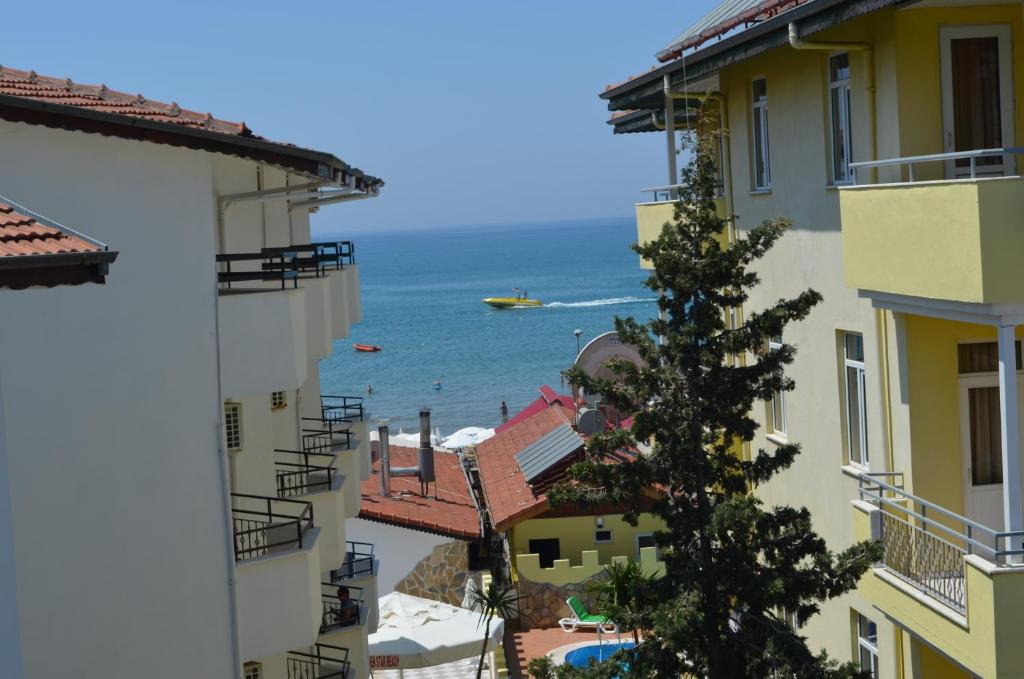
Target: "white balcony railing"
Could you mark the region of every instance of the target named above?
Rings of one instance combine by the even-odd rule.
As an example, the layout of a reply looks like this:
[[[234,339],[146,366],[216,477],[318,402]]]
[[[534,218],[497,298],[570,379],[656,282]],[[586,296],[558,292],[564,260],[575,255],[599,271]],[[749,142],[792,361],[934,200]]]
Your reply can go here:
[[[856,185],[860,183],[861,170],[875,169],[883,167],[908,167],[908,182],[915,182],[915,165],[930,163],[951,163],[955,165],[957,160],[968,160],[967,168],[956,167],[955,177],[965,179],[976,179],[979,175],[985,177],[1006,175],[1006,168],[1010,166],[1009,157],[1024,154],[1024,147],[1007,147],[1005,148],[981,149],[934,154],[920,155],[868,161],[853,162],[849,165],[853,173],[853,183]],[[1002,163],[990,166],[978,165],[979,159],[996,157],[1001,155],[1004,159]],[[878,182],[881,183],[899,183],[898,179],[894,182]],[[967,170],[967,174],[959,175],[963,170]]]
[[[878,507],[880,522],[877,528],[884,552],[882,563],[891,573],[932,597],[961,613],[966,612],[965,570],[964,556],[975,554],[996,565],[1005,565],[1024,554],[1020,545],[1024,531],[998,531],[953,512],[939,505],[903,491],[902,474],[898,473],[864,474],[858,477],[860,499]]]

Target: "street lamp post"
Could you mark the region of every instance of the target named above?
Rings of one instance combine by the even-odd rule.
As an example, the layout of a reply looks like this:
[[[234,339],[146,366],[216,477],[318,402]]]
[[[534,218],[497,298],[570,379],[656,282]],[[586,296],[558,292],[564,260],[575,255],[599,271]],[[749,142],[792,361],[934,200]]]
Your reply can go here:
[[[580,353],[580,337],[582,333],[582,329],[576,328],[573,333],[576,339],[577,357]]]

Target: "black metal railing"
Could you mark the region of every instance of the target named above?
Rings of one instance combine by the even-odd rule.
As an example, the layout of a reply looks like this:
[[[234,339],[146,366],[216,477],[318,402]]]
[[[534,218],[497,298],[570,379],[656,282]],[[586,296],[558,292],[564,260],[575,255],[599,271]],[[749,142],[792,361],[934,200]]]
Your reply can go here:
[[[234,546],[236,560],[252,559],[270,553],[303,547],[303,541],[307,532],[314,524],[312,503],[304,501],[238,493],[232,493],[232,519]]]
[[[303,429],[301,437],[303,450],[308,452],[319,453],[329,453],[339,450],[351,450],[353,445],[353,435],[349,427],[351,423],[343,422],[324,421],[314,418],[301,418],[305,421],[319,423],[324,428],[312,429]]]
[[[241,253],[221,254],[215,255],[215,260],[218,265],[217,282],[230,290],[234,282],[259,281],[279,281],[281,288],[285,289],[288,281],[292,282],[293,287],[297,287],[299,272],[299,264],[298,257],[293,252],[283,252],[274,254],[260,253]],[[260,262],[259,268],[238,270],[232,267],[233,262]]]
[[[330,577],[333,584],[344,580],[356,578],[365,575],[372,575],[374,570],[374,545],[370,543],[353,541],[346,541],[347,552],[340,568],[331,570]]]
[[[363,616],[363,588],[330,582],[322,584],[321,596],[322,604],[321,634],[343,628],[361,624]]]
[[[362,421],[364,414],[363,397],[355,396],[321,395],[321,413],[323,422],[345,422]]]
[[[307,651],[292,651],[287,654],[286,661],[287,679],[345,679],[348,675],[350,668],[349,649],[325,644],[316,644]]]
[[[278,497],[283,498],[330,490],[338,474],[335,465],[336,455],[309,451],[299,451],[284,449],[274,449],[277,459],[275,459],[275,475]]]

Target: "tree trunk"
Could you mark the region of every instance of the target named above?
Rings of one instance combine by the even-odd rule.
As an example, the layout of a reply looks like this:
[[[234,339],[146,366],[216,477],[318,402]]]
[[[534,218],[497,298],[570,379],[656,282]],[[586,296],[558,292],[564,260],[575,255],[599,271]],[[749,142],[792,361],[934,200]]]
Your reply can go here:
[[[486,655],[489,636],[489,628],[492,617],[492,614],[489,614],[486,619],[484,640],[483,639],[481,652],[477,672],[477,679],[482,679],[482,673],[484,661]]]

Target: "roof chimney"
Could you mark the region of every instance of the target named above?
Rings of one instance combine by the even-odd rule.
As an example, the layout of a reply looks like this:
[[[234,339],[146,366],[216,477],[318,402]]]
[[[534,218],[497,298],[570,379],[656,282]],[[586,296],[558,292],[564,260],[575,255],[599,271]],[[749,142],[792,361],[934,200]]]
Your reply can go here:
[[[379,438],[378,442],[380,453],[380,474],[381,496],[390,497],[390,463],[389,440],[389,427],[386,421],[381,421],[378,426],[378,434]]]
[[[423,495],[427,496],[427,488],[431,482],[435,482],[434,450],[431,442],[430,413],[430,408],[421,408],[420,413],[420,444],[418,454],[418,460],[419,474]]]

